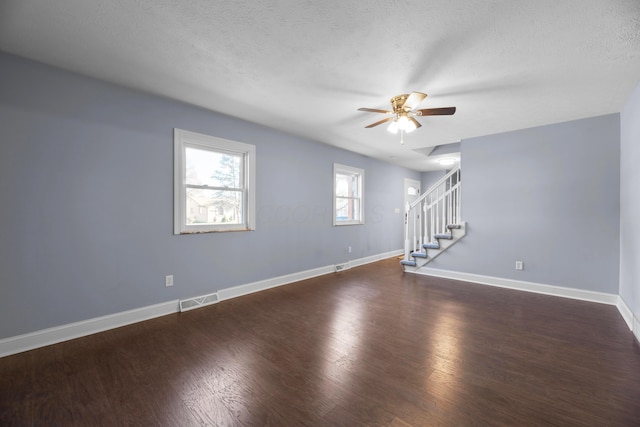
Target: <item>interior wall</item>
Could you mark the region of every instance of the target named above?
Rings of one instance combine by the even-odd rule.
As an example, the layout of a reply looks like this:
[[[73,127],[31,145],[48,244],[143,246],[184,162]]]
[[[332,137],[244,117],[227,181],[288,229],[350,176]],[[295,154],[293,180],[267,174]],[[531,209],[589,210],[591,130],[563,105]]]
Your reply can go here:
[[[421,175],[421,192],[424,193],[434,184],[443,177],[445,176],[448,171],[444,170],[434,171],[423,172]]]
[[[638,165],[640,158],[640,85],[638,85],[632,93],[621,114],[621,191],[620,244],[620,295],[632,312],[636,319],[640,319],[640,223],[638,219],[640,215],[640,169]]]
[[[434,268],[599,292],[618,294],[619,269],[620,179],[620,122],[619,113],[464,140],[461,145],[461,163],[463,182],[461,211],[467,224],[467,235],[429,266]],[[516,260],[524,261],[524,271],[515,271]]]
[[[113,85],[12,56],[0,53],[0,119],[3,134],[0,161],[1,234],[0,239],[0,339],[38,330],[177,299],[197,296],[225,288],[402,249],[403,218],[393,210],[402,208],[404,177],[421,178],[419,173],[321,143],[309,141],[217,113]],[[257,226],[255,231],[173,236],[173,128],[178,128],[257,145]],[[334,162],[365,169],[365,225],[332,227],[332,171]],[[165,288],[164,276],[174,274],[175,287]]]

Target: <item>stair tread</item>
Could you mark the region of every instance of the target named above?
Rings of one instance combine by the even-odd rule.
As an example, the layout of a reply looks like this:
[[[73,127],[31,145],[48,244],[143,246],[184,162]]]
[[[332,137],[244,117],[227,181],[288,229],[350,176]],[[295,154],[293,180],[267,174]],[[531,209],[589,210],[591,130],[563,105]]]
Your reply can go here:
[[[439,239],[449,239],[449,240],[453,238],[452,234],[446,233],[442,233],[444,234],[436,234],[435,233],[434,238]]]
[[[417,263],[415,261],[411,261],[403,260],[399,262],[403,265],[415,267],[417,266]]]
[[[450,224],[446,226],[448,227],[446,228],[451,229],[460,229],[463,227],[459,224]]]
[[[427,253],[423,252],[414,252],[410,255],[413,257],[426,258],[428,257]]]
[[[439,243],[425,243],[424,245],[423,243],[423,248],[428,249],[440,249],[440,247]]]

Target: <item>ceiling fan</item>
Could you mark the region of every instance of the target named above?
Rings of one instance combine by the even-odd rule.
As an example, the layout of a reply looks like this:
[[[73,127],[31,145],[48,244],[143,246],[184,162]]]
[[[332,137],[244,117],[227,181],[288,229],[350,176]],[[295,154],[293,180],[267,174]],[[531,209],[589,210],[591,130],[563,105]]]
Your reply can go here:
[[[425,109],[415,109],[428,95],[420,92],[413,92],[410,94],[403,94],[395,96],[390,99],[392,110],[385,110],[369,108],[359,108],[358,111],[381,113],[387,114],[390,116],[364,127],[371,128],[387,122],[391,121],[388,130],[395,134],[399,131],[401,132],[401,143],[403,143],[403,132],[409,133],[422,126],[414,117],[419,116],[448,115],[452,115],[456,112],[456,107],[433,108]]]

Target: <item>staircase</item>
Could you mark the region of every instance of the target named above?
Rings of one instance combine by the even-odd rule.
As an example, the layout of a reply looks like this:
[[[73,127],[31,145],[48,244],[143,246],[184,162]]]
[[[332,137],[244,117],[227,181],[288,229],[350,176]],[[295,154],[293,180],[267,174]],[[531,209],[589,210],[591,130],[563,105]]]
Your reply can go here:
[[[407,204],[405,214],[405,235],[404,256],[401,262],[405,271],[416,271],[434,259],[464,236],[466,232],[466,223],[461,220],[460,211],[461,178],[459,166],[448,173],[411,204]]]

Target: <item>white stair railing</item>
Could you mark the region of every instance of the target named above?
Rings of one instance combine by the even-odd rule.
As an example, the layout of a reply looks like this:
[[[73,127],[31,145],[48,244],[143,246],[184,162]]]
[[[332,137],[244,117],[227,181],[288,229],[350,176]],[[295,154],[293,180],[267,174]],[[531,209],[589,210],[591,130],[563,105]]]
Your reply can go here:
[[[412,203],[405,206],[405,235],[404,260],[409,261],[412,252],[423,252],[423,245],[429,243],[436,243],[435,235],[448,233],[450,231],[446,226],[460,224],[461,220],[460,204],[461,184],[460,168],[458,167],[449,172]]]

